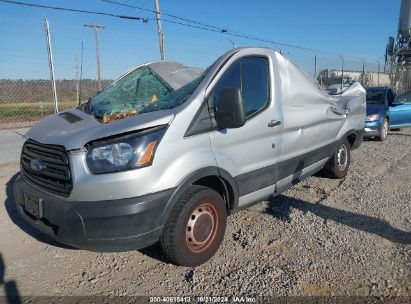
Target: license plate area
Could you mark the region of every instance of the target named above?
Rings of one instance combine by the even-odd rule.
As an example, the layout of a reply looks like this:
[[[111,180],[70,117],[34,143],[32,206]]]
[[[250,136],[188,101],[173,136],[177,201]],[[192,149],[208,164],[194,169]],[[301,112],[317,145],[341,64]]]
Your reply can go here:
[[[39,199],[32,196],[28,194],[24,193],[24,207],[27,212],[37,218],[41,218],[42,214],[41,215],[42,205],[42,199]]]

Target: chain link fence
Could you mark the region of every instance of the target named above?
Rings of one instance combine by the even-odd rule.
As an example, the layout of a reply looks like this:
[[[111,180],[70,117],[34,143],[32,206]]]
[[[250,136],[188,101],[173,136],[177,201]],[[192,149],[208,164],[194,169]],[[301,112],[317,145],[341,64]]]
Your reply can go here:
[[[36,22],[20,19],[12,19],[2,18],[0,22],[0,27],[14,26],[22,35],[33,35],[37,39],[22,40],[6,34],[0,47],[0,129],[25,127],[30,126],[40,119],[55,112],[50,75],[44,25],[41,19]],[[95,43],[93,33],[90,29],[83,28],[83,22],[76,25],[66,25],[55,20],[50,22],[58,102],[58,110],[62,111],[84,102],[98,92],[97,69],[95,53]],[[278,47],[268,44],[259,44],[275,49],[288,57],[314,77],[330,92],[338,93],[353,81],[359,81],[365,86],[389,85],[394,86],[402,92],[408,91],[411,87],[411,67],[384,66],[381,62],[368,60],[358,57],[303,50],[289,47]],[[159,58],[157,31],[155,23],[150,23],[136,27],[135,23],[121,24],[121,20],[106,20],[104,29],[99,31],[102,77],[101,84],[103,89],[120,75],[136,65]],[[169,24],[164,30],[174,34],[165,37],[167,59],[181,62],[186,65],[205,68],[230,48],[250,45],[250,41],[239,38],[235,40],[224,35],[199,31],[195,38],[186,32],[191,30]]]
[[[42,117],[55,113],[55,107],[51,87],[51,81],[44,79],[27,80],[19,79],[0,79],[0,128],[12,128],[29,126]],[[78,101],[77,97],[79,93],[77,80],[64,80],[56,80],[56,87],[58,99],[58,107],[59,111],[63,111],[67,109],[78,105]],[[98,85],[96,80],[87,79],[82,81],[82,96],[92,96],[96,94]],[[108,80],[101,81],[105,85],[111,82]]]
[[[44,31],[44,26],[41,22],[29,25],[22,20],[8,19],[0,19],[0,27],[10,26],[10,23],[19,23],[23,21],[20,25],[21,33],[26,35],[34,32],[38,37],[42,35],[43,40],[29,41],[20,40],[15,37],[5,37],[4,42],[0,47],[0,129],[26,127],[30,126],[43,117],[55,113],[55,105],[52,92],[52,84],[50,80],[50,75],[46,42]],[[96,93],[98,88],[97,81],[89,74],[84,74],[87,78],[80,80],[78,72],[79,68],[77,54],[72,54],[65,52],[55,52],[54,59],[56,74],[56,88],[58,99],[58,110],[62,111],[77,105]],[[56,26],[56,35],[65,35],[67,34]],[[105,86],[112,81],[105,78],[102,82]]]
[[[26,127],[30,126],[43,117],[55,113],[55,106],[53,97],[44,24],[42,18],[35,22],[31,20],[6,18],[0,18],[0,28],[14,27],[20,36],[32,36],[36,39],[23,40],[4,31],[0,48],[0,129]],[[82,26],[90,20],[84,19],[75,25],[64,24],[58,20],[49,20],[50,27],[58,102],[58,110],[62,111],[85,102],[99,91],[97,78],[96,45],[92,29]],[[107,18],[99,21],[103,21],[105,28],[98,31],[100,46],[101,88],[103,89],[114,80],[130,69],[142,63],[159,59],[157,28],[154,22],[142,25],[131,22]],[[199,61],[202,68],[231,47],[230,43],[224,39],[222,44],[218,42],[214,44],[213,37],[206,35],[204,42],[201,37],[197,39],[187,38],[183,29],[177,27],[174,31],[176,35],[166,39],[169,44],[166,55],[171,60],[178,61],[188,65],[196,66]]]
[[[404,93],[410,91],[411,89],[411,65],[409,64],[400,64],[392,63],[388,62],[385,67],[386,71],[386,73],[389,77],[391,86],[395,87],[400,93]]]

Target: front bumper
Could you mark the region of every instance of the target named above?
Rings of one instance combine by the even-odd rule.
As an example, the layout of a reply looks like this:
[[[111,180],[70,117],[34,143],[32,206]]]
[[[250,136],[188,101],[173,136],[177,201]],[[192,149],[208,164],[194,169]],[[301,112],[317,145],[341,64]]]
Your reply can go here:
[[[364,132],[364,137],[370,137],[379,136],[380,134],[381,126],[381,122],[379,121],[373,121],[371,122],[367,122],[365,123]]]
[[[143,248],[157,242],[162,232],[164,221],[162,217],[163,211],[175,189],[171,189],[138,197],[124,199],[86,202],[71,202],[53,195],[38,191],[28,184],[19,176],[15,181],[14,188],[15,200],[18,212],[26,221],[39,230],[59,242],[73,247],[96,251],[123,251]],[[24,193],[40,200],[40,218],[35,217],[24,210]]]

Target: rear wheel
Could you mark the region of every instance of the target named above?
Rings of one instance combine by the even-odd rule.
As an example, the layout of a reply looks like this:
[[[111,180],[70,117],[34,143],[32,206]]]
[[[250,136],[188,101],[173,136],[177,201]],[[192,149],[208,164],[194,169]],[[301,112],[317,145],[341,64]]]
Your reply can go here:
[[[347,174],[350,165],[351,159],[350,145],[348,140],[346,138],[339,146],[326,165],[323,170],[326,175],[331,178],[339,179],[344,178]]]
[[[185,266],[197,266],[209,260],[215,253],[218,249],[223,239],[226,225],[227,213],[223,198],[215,191],[209,188],[201,186],[191,186],[186,190],[177,203],[169,219],[164,228],[163,234],[160,239],[160,245],[163,252],[170,261],[175,264]]]
[[[382,125],[381,126],[380,131],[380,135],[378,136],[378,140],[383,141],[387,138],[389,126],[388,125],[388,120],[385,118]]]

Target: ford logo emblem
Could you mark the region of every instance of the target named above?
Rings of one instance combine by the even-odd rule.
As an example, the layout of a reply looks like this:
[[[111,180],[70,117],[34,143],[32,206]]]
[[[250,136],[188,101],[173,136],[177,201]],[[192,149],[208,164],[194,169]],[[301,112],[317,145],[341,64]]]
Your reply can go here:
[[[30,168],[34,171],[39,172],[46,168],[42,160],[36,159],[34,159],[30,161]]]

